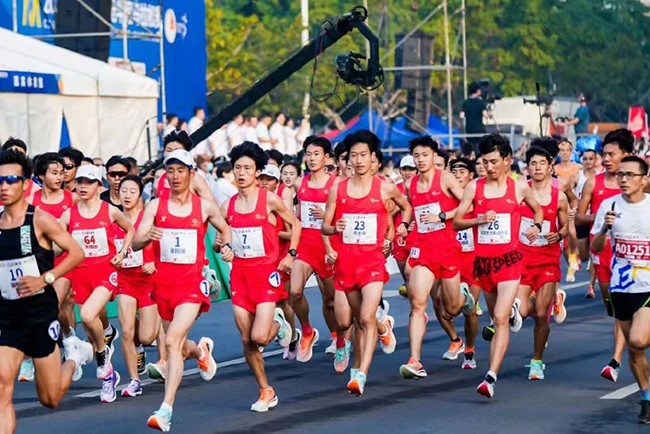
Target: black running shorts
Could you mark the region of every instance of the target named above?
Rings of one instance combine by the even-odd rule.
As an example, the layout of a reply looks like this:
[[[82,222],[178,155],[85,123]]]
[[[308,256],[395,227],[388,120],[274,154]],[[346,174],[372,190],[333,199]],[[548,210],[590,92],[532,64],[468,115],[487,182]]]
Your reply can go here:
[[[54,350],[60,337],[61,329],[58,319],[48,323],[43,323],[31,325],[11,326],[0,326],[0,346],[4,346],[14,348],[22,352],[27,356],[33,358],[44,358],[50,355]]]
[[[624,321],[630,321],[638,310],[645,307],[650,307],[650,292],[638,293],[630,293],[612,292],[610,295],[610,302],[613,308],[613,315],[617,320]]]

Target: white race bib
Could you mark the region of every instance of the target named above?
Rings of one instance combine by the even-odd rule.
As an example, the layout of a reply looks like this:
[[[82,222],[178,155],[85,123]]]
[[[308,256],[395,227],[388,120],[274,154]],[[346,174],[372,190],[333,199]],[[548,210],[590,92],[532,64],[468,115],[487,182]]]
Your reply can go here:
[[[312,214],[312,209],[316,207],[325,210],[325,203],[302,201],[300,203],[300,212],[302,228],[312,229],[316,229],[320,230],[322,226],[323,220],[315,217]]]
[[[77,230],[72,231],[72,236],[77,243],[81,246],[84,251],[86,258],[93,258],[107,256],[109,253],[109,245],[105,228],[95,228],[97,229]]]
[[[550,231],[550,221],[546,220],[542,221],[542,229],[539,234],[536,240],[531,243],[525,235],[529,228],[534,225],[534,220],[526,217],[522,216],[519,231],[519,241],[523,244],[528,246],[541,247],[549,245],[548,240],[544,236],[544,234],[548,234]]]
[[[615,236],[615,255],[617,259],[622,259],[626,260],[635,267],[646,267],[650,266],[650,239],[647,235],[635,234],[621,234],[617,233]]]
[[[236,257],[244,259],[257,258],[266,256],[263,238],[262,227],[245,227],[243,228],[232,228],[232,242],[233,252]]]
[[[457,232],[457,237],[456,237],[462,248],[462,252],[471,252],[475,250],[474,241],[474,235],[472,229],[467,229]]]
[[[508,244],[511,240],[511,234],[510,230],[511,222],[511,218],[510,214],[501,213],[496,215],[496,218],[493,222],[482,224],[478,226],[478,244]]]
[[[377,244],[377,214],[343,214],[342,216],[346,221],[346,227],[343,233],[343,244],[349,244],[368,245]]]
[[[8,300],[15,300],[19,298],[17,291],[17,283],[18,279],[24,276],[31,276],[38,277],[42,274],[39,271],[37,262],[34,255],[33,255],[22,258],[0,261],[0,293],[3,299]]]
[[[143,250],[139,250],[134,252],[131,248],[129,248],[127,257],[123,259],[122,264],[122,268],[133,268],[140,267],[144,265],[143,256]],[[115,239],[114,241],[116,248],[118,252],[122,250],[124,239]]]
[[[421,220],[422,215],[429,214],[437,216],[441,213],[441,208],[438,202],[428,204],[415,207],[414,210],[416,218],[417,226],[418,233],[429,233],[435,231],[441,230],[445,228],[445,223],[441,222],[433,223],[422,223]]]
[[[160,260],[165,263],[184,264],[195,264],[197,260],[197,229],[168,229],[166,228],[162,230],[162,237],[160,241]]]

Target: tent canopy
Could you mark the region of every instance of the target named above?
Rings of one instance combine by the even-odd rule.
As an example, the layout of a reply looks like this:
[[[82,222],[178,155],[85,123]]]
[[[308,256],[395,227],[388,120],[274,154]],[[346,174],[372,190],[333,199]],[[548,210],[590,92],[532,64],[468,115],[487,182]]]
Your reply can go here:
[[[443,144],[448,144],[448,129],[446,124],[439,118],[434,115],[430,115],[426,131],[422,133],[415,132],[407,127],[407,119],[403,117],[398,118],[388,122],[381,117],[377,112],[373,111],[372,118],[372,131],[382,140],[382,147],[389,147],[406,150],[410,140],[423,134],[430,135]],[[364,129],[370,129],[370,117],[368,111],[359,116],[354,124],[348,125],[348,128],[334,137],[331,142],[336,143],[342,141],[346,135]],[[455,147],[461,146],[459,140],[455,138],[454,143]],[[455,135],[457,130],[452,130]]]

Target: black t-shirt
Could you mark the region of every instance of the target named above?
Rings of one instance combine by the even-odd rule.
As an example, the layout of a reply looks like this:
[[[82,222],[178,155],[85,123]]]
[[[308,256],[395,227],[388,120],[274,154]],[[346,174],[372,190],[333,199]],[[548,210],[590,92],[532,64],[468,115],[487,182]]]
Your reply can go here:
[[[105,190],[104,192],[100,193],[100,199],[116,207],[121,211],[123,211],[123,206],[119,203],[114,203],[111,201],[110,190]]]
[[[484,102],[481,98],[468,98],[462,104],[462,111],[464,112],[466,125],[465,127],[466,133],[485,133],[486,131],[485,127],[483,124],[483,113],[486,109],[486,106]]]

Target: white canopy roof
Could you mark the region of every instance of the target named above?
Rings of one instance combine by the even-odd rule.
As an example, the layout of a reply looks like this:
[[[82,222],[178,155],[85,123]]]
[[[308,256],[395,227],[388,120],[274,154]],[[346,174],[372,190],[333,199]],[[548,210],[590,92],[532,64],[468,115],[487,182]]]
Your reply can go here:
[[[0,27],[0,70],[55,74],[60,76],[60,91],[62,95],[79,96],[97,96],[143,98],[158,98],[158,84],[155,80],[123,70],[105,63],[24,35],[17,34]]]

